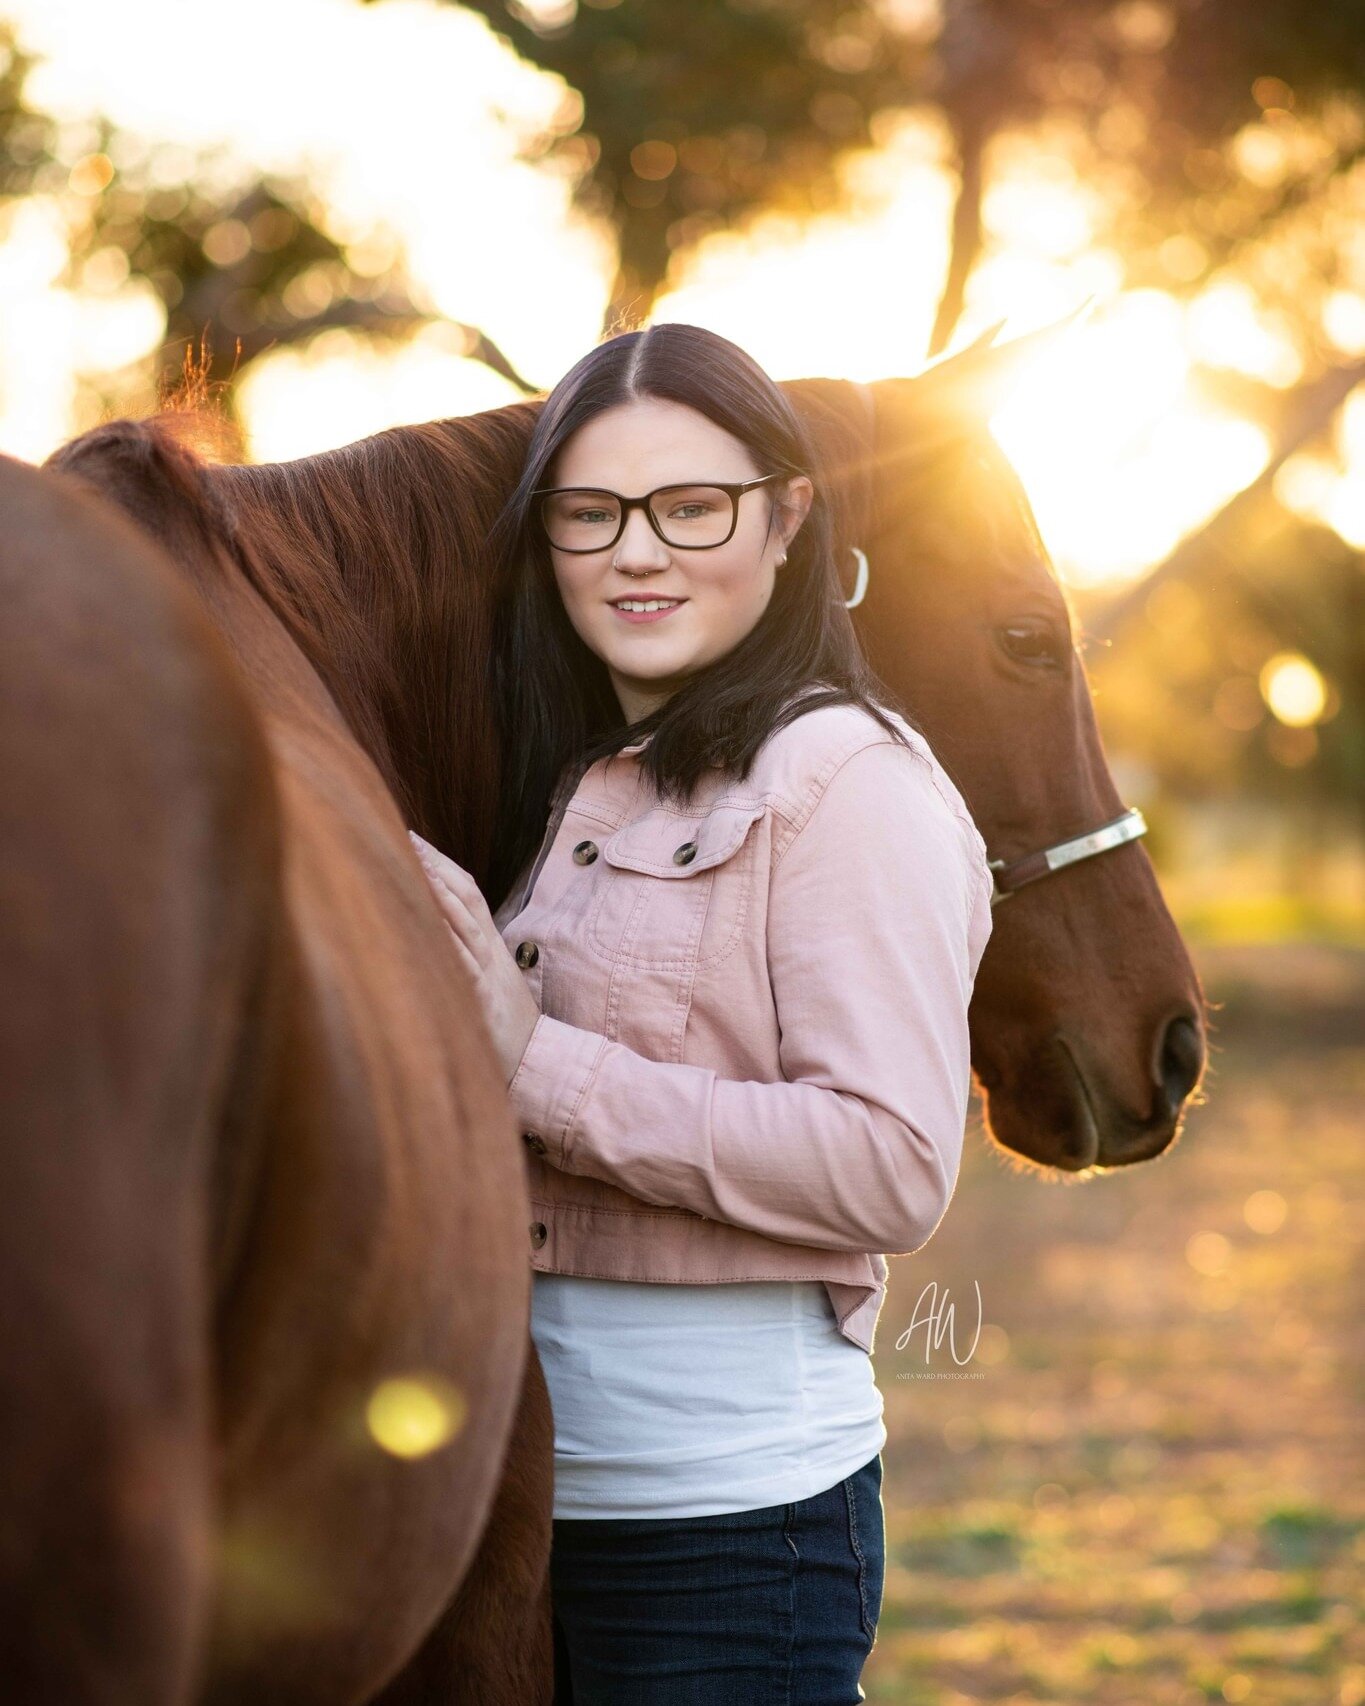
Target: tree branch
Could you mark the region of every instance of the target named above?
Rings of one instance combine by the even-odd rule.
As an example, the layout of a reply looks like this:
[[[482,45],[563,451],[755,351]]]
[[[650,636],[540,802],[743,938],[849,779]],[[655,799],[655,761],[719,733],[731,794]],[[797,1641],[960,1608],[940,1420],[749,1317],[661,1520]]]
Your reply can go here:
[[[1332,369],[1299,390],[1287,408],[1268,463],[1252,483],[1236,494],[1199,529],[1182,540],[1161,564],[1120,594],[1084,625],[1087,641],[1110,642],[1144,606],[1151,591],[1164,582],[1226,561],[1241,523],[1271,488],[1278,471],[1302,446],[1323,431],[1354,388],[1365,381],[1365,362]]]

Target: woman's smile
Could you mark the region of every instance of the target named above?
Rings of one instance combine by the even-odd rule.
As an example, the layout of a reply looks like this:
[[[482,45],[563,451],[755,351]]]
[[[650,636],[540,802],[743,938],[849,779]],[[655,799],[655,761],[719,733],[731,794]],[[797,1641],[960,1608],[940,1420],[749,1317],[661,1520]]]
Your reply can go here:
[[[623,620],[637,624],[657,621],[669,615],[688,600],[682,598],[644,597],[636,595],[626,595],[619,599],[607,601]]]

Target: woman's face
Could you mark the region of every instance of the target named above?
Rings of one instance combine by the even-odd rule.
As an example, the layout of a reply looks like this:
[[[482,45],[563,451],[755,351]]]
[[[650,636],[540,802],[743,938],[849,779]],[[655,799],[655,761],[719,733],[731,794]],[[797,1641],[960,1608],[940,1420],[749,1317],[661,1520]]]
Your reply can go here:
[[[569,619],[583,641],[606,665],[627,721],[636,722],[666,700],[690,674],[731,651],[755,626],[771,598],[777,565],[808,510],[814,489],[805,475],[750,490],[739,497],[735,533],[726,543],[707,549],[673,548],[657,535],[642,508],[629,511],[623,533],[614,546],[581,554],[550,548],[556,582]],[[762,474],[745,445],[701,413],[673,401],[645,397],[606,410],[578,429],[557,452],[544,485],[606,489],[627,497],[642,496],[662,486],[712,482],[738,483]],[[615,605],[621,599],[673,601],[668,612],[649,620],[632,620]],[[768,525],[775,498],[783,501]]]

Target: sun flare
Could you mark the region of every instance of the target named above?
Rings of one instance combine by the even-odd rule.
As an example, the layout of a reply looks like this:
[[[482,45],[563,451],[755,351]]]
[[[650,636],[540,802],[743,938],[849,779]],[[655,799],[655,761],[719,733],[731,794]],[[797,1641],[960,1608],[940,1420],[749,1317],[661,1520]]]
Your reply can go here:
[[[402,346],[379,346],[343,329],[263,355],[246,373],[239,396],[251,454],[264,460],[303,456],[399,423],[494,408],[520,393],[469,355],[456,321],[481,327],[533,383],[547,389],[597,338],[611,269],[608,237],[571,209],[567,179],[516,159],[519,142],[545,124],[571,122],[572,91],[523,62],[473,15],[423,0],[360,9],[343,0],[243,0],[226,38],[212,9],[188,9],[176,0],[133,0],[114,10],[87,0],[14,0],[8,9],[26,49],[43,55],[33,92],[62,122],[69,195],[98,194],[119,162],[90,152],[90,113],[103,110],[121,126],[122,149],[165,156],[166,173],[191,169],[194,149],[221,144],[249,170],[310,170],[325,205],[327,226],[362,271],[401,252],[418,296],[439,319]],[[970,279],[958,343],[1003,318],[1001,340],[1064,317],[1089,296],[1099,308],[1032,364],[990,425],[1023,478],[1062,576],[1077,586],[1124,580],[1146,571],[1264,468],[1272,443],[1259,420],[1215,409],[1195,393],[1194,368],[1230,370],[1278,389],[1297,382],[1304,362],[1288,333],[1242,284],[1219,281],[1184,303],[1159,290],[1126,288],[1123,259],[1101,243],[1098,195],[1046,136],[1002,138],[983,208],[987,247]],[[922,369],[946,266],[954,179],[943,124],[925,108],[878,116],[876,146],[847,162],[847,211],[804,221],[774,214],[709,238],[680,260],[652,318],[694,320],[742,343],[778,378],[820,375],[868,380]],[[165,336],[161,302],[112,249],[88,258],[75,289],[55,283],[64,258],[63,204],[58,193],[0,205],[0,448],[37,461],[74,432],[76,381],[133,375]],[[1342,415],[1335,459],[1295,459],[1275,487],[1287,504],[1365,543],[1365,398],[1355,396]],[[1343,349],[1365,350],[1365,300],[1339,289],[1324,309],[1324,331]],[[217,68],[210,82],[183,73],[208,56]],[[244,233],[216,228],[210,239],[225,250]],[[375,63],[403,64],[403,77],[374,77]]]

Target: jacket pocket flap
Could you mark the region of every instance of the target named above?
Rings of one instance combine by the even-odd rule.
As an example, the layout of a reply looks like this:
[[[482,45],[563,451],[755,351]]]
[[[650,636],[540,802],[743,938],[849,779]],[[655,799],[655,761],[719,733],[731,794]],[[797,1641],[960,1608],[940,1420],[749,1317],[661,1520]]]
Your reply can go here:
[[[692,819],[657,809],[619,828],[602,846],[602,856],[611,866],[664,878],[685,878],[723,863],[741,848],[754,822],[764,816],[768,807],[762,803],[733,803],[713,807],[706,815]],[[695,846],[691,859],[675,860],[675,854]]]

